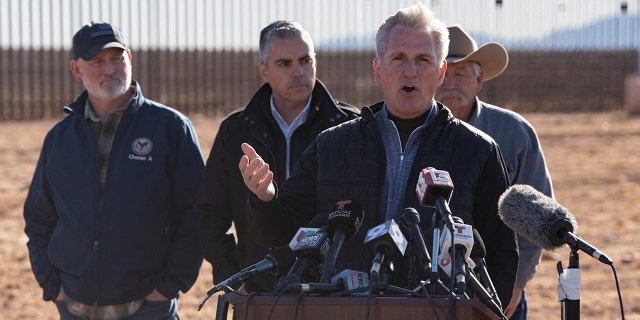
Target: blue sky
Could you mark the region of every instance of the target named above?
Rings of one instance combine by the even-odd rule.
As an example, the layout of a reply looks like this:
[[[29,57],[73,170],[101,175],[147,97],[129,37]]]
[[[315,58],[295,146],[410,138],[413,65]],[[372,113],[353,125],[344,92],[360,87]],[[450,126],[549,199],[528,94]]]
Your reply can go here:
[[[438,18],[449,24],[460,24],[477,39],[480,45],[487,41],[500,41],[508,47],[549,39],[559,32],[572,31],[574,39],[553,39],[561,45],[570,42],[600,42],[613,45],[640,48],[638,13],[639,0],[502,0],[502,6],[497,6],[495,0],[441,0],[419,1],[389,0],[132,0],[0,0],[0,47],[21,47],[69,48],[73,33],[83,24],[93,19],[109,21],[121,27],[134,48],[256,49],[260,29],[272,21],[279,19],[298,20],[310,32],[318,48],[339,47],[373,48],[373,36],[381,21],[398,9],[419,2],[432,9]],[[587,35],[579,35],[576,31],[598,22],[605,21],[592,28]],[[621,14],[621,5],[627,3],[627,14]]]

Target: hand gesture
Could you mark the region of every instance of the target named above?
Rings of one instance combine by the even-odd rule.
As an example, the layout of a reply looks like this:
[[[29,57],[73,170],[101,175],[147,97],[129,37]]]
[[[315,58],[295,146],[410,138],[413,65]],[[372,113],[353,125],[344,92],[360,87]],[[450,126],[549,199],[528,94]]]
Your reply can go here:
[[[269,170],[269,165],[263,161],[263,160],[249,144],[243,143],[241,147],[244,154],[240,159],[239,166],[245,185],[261,200],[267,202],[271,201],[275,196],[275,187],[273,183],[273,172]]]

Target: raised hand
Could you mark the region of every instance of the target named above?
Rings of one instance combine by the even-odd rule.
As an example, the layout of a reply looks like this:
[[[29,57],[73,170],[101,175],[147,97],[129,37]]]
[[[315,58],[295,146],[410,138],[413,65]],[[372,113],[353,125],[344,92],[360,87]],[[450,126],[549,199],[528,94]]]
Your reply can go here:
[[[258,155],[253,147],[246,143],[242,143],[241,147],[244,154],[240,159],[239,166],[245,185],[261,200],[267,202],[272,200],[275,196],[275,187],[273,183],[273,172],[269,170],[269,165]]]

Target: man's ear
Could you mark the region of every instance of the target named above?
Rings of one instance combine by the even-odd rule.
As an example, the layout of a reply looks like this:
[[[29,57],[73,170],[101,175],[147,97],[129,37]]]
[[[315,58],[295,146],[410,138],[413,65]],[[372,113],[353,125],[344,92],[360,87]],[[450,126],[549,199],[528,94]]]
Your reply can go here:
[[[260,76],[264,83],[269,83],[268,70],[267,66],[265,64],[261,63],[259,63],[257,67],[258,68],[258,72]]]
[[[81,81],[82,79],[79,66],[78,65],[78,61],[74,59],[72,59],[69,64],[70,70],[72,74],[77,81]]]
[[[130,49],[128,49],[126,50],[129,58],[129,63],[130,61],[131,66],[133,66],[132,61],[132,53]]]
[[[378,64],[378,60],[377,57],[373,59],[372,64],[373,72],[374,76],[374,80],[379,84],[381,80],[380,73],[380,68]]]
[[[441,86],[443,82],[446,75],[447,66],[447,62],[448,61],[444,60],[442,65],[439,69],[438,86]]]
[[[483,85],[484,77],[484,73],[482,69],[481,69],[478,76],[476,78],[477,83],[478,81],[476,92],[476,96],[481,90]]]

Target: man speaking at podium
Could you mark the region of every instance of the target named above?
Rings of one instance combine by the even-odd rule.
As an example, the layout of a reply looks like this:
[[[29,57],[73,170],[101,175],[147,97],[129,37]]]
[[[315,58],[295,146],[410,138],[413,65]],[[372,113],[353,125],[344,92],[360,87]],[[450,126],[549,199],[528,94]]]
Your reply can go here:
[[[238,164],[245,183],[252,192],[247,207],[251,231],[256,241],[266,246],[275,246],[287,243],[299,227],[307,225],[314,215],[331,211],[339,200],[356,199],[363,204],[365,213],[361,231],[343,243],[336,265],[336,272],[346,269],[370,270],[374,254],[362,245],[366,231],[389,219],[398,218],[404,208],[415,207],[422,218],[420,225],[423,231],[432,230],[433,208],[422,207],[414,192],[419,173],[423,168],[432,167],[449,172],[455,187],[450,203],[451,212],[478,230],[485,243],[488,269],[503,305],[507,305],[512,294],[518,262],[517,244],[514,232],[501,222],[497,214],[497,201],[508,186],[507,175],[498,146],[490,137],[469,125],[454,118],[449,109],[434,100],[436,88],[443,83],[449,41],[447,27],[426,8],[416,5],[399,11],[383,22],[376,35],[376,56],[373,62],[374,78],[382,90],[385,100],[362,109],[361,117],[329,129],[320,134],[299,159],[291,175],[282,186],[276,187],[269,167],[249,144],[243,144],[244,155]],[[395,270],[391,275],[390,284],[407,288],[409,265],[407,256],[394,260]],[[418,268],[418,280],[426,280],[424,272]]]

